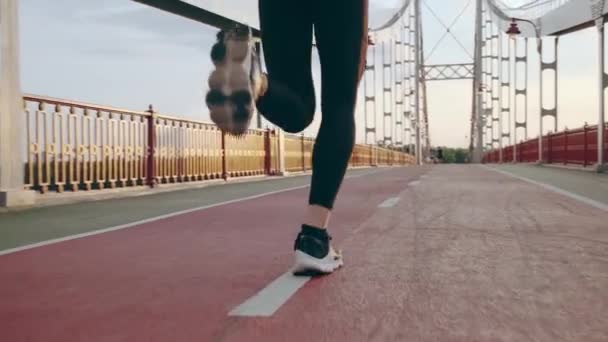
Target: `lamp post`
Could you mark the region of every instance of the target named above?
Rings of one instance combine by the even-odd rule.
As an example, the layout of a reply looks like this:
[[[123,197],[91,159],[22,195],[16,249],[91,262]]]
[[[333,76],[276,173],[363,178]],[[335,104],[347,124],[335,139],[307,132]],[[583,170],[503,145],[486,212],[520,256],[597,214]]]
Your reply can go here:
[[[420,89],[421,69],[421,65],[423,61],[421,48],[421,39],[420,32],[422,28],[421,21],[420,0],[415,0],[414,4],[415,18],[415,40],[414,44],[415,48],[415,77],[415,83],[414,87],[415,93],[415,112],[416,124],[415,128],[416,134],[416,165],[423,165],[421,139],[421,122],[420,111],[421,107],[420,100],[421,96]]]
[[[476,98],[477,104],[477,130],[476,149],[475,162],[482,163],[484,146],[483,148],[483,132],[485,124],[484,119],[483,108],[483,98],[484,88],[481,84],[477,90]]]
[[[597,172],[603,172],[607,170],[606,165],[606,157],[604,148],[605,142],[605,103],[604,92],[608,85],[606,84],[607,76],[605,66],[605,40],[604,17],[596,19],[596,24],[598,31],[598,49],[599,53],[598,57],[599,63],[599,92],[598,97],[599,101],[599,105],[597,139]]]
[[[475,61],[474,84],[473,83],[474,93],[475,112],[476,126],[476,142],[472,159],[474,163],[482,163],[483,155],[483,122],[482,118],[483,114],[482,103],[483,92],[482,83],[483,78],[482,51],[482,39],[483,11],[482,0],[476,0],[476,14],[475,53],[474,57]]]
[[[537,41],[537,50],[539,54],[539,58],[541,67],[540,72],[540,78],[539,82],[540,92],[539,135],[538,140],[538,162],[539,164],[543,162],[543,92],[543,69],[542,46],[541,32],[537,24],[531,20],[519,18],[512,18],[509,29],[506,32],[510,38],[514,39],[521,34],[518,24],[518,22],[524,22],[528,23],[534,27],[536,37]],[[557,107],[557,96],[556,98],[556,109]]]

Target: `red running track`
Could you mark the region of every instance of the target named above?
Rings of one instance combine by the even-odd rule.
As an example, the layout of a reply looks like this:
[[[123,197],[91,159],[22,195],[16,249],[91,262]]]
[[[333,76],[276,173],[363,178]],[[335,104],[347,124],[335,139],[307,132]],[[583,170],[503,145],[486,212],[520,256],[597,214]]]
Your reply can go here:
[[[290,268],[293,241],[305,208],[308,189],[300,189],[212,208],[141,225],[137,227],[41,247],[0,257],[0,341],[28,341],[211,341],[219,338],[242,318],[230,318],[226,314]],[[346,180],[334,216],[331,232],[338,243],[376,211],[378,205],[388,197],[396,195],[426,169],[400,169],[381,170],[371,175]],[[331,281],[328,277],[309,283],[312,288]]]
[[[431,169],[420,168],[392,169],[346,181],[333,222],[332,231],[340,248],[344,249],[346,267],[332,275],[309,281],[270,317],[231,317],[227,314],[289,269],[291,262],[292,244],[306,200],[306,190],[296,190],[200,211],[127,229],[20,252],[0,257],[0,341],[113,341],[514,341],[559,341],[608,342],[608,232],[608,212],[553,192],[477,166],[438,166]],[[393,207],[379,209],[377,205],[394,196],[400,199]]]

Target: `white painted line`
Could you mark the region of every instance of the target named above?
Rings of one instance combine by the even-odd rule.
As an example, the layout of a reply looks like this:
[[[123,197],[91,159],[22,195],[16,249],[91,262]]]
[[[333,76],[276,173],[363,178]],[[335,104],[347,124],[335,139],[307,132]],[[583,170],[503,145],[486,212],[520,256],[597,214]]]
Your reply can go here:
[[[229,316],[260,317],[270,317],[285,303],[303,286],[312,278],[309,276],[294,276],[291,270],[282,275],[256,294],[229,312]]]
[[[501,170],[495,168],[482,165],[483,168],[524,181],[528,183],[533,184],[554,192],[576,200],[602,210],[608,211],[608,205],[598,201],[576,194],[549,184],[544,183],[533,180],[520,176],[514,174],[507,171]]]
[[[423,179],[427,178],[429,176],[425,174],[423,175],[421,175],[420,178]]]
[[[381,208],[389,208],[395,206],[400,200],[400,198],[398,197],[392,197],[394,198],[390,198],[381,203],[378,207]]]
[[[408,184],[408,185],[413,187],[419,185],[420,183],[420,181],[416,180],[417,181],[413,181]]]
[[[208,209],[220,206],[259,198],[280,193],[306,188],[310,186],[310,184],[300,186],[287,188],[236,199],[193,208],[153,217],[125,224],[84,233],[72,235],[60,238],[40,242],[0,251],[0,256],[14,253],[30,249],[49,245],[67,241],[124,229],[135,227],[140,225],[165,219],[194,212]],[[383,169],[345,177],[347,179],[360,177],[376,173],[387,170],[388,169]]]
[[[302,185],[304,186],[293,187],[246,197],[212,204],[175,212],[125,224],[112,227],[79,234],[71,235],[66,237],[54,239],[6,250],[0,252],[0,256],[25,250],[38,247],[86,237],[105,233],[128,228],[173,217],[220,206],[258,198],[280,193],[305,188],[310,185]]]

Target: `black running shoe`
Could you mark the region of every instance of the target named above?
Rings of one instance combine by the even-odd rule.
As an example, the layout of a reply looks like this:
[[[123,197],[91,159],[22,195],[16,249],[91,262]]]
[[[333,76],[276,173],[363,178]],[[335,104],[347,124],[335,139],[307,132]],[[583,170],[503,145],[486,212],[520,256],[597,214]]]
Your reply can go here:
[[[295,241],[294,247],[295,253],[295,261],[293,269],[293,273],[297,275],[324,274],[331,273],[343,265],[343,256],[333,248],[330,243],[331,239],[326,230],[320,229],[305,225],[303,225],[302,230],[298,235]]]
[[[259,58],[255,52],[250,28],[240,26],[232,30],[220,31],[217,36],[217,42],[212,48],[211,55],[215,68],[208,78],[209,90],[206,97],[206,103],[209,109],[212,121],[221,129],[232,135],[241,135],[245,133],[249,126],[254,112],[255,102],[261,91],[263,82]]]

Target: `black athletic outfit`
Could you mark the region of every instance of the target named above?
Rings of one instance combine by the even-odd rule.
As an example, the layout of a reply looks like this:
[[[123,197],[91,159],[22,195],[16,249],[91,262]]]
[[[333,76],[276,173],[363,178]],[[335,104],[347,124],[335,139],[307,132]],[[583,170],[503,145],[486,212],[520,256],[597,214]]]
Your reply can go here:
[[[300,132],[312,122],[316,105],[311,66],[311,58],[313,27],[320,59],[322,76],[321,97],[322,121],[313,152],[313,172],[309,203],[331,209],[343,179],[355,140],[355,125],[354,114],[358,85],[363,71],[367,45],[367,0],[259,0],[259,8],[263,49],[269,82],[267,92],[257,102],[258,109],[267,119],[288,132]]]

